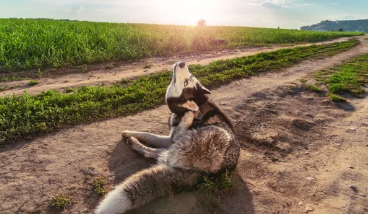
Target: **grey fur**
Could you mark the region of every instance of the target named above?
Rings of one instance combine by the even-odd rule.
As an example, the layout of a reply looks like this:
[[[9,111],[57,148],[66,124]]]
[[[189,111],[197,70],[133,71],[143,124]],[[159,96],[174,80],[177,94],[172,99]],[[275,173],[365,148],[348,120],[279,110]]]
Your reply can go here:
[[[240,151],[240,147],[234,136],[231,123],[224,113],[214,104],[205,97],[204,102],[198,106],[200,110],[196,112],[187,110],[184,114],[173,112],[170,116],[169,123],[171,131],[169,136],[161,136],[145,132],[123,131],[121,136],[127,139],[127,143],[131,148],[144,156],[144,157],[157,159],[157,165],[139,172],[131,176],[109,193],[96,210],[96,214],[112,214],[125,212],[129,210],[137,208],[147,203],[156,198],[170,193],[173,186],[192,186],[196,184],[201,174],[214,174],[226,169],[234,169],[237,163]],[[174,75],[181,70],[176,68],[178,63],[174,64]],[[148,145],[156,147],[156,148],[149,147]],[[173,77],[173,81],[177,78]],[[147,145],[140,143],[143,142]]]

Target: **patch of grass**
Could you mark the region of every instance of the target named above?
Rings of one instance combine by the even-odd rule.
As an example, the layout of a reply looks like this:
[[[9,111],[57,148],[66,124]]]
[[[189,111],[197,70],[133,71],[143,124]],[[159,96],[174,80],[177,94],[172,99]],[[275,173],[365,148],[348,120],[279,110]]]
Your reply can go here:
[[[101,177],[96,179],[93,182],[94,192],[98,194],[99,196],[103,196],[106,193],[104,189],[105,183],[105,182],[104,178]]]
[[[330,99],[334,102],[345,102],[348,101],[344,98],[338,95],[331,93],[329,95]]]
[[[45,91],[38,95],[30,95],[26,93],[22,95],[15,95],[0,98],[0,144],[16,140],[22,138],[27,138],[49,132],[65,125],[81,124],[119,116],[124,116],[136,113],[143,110],[154,108],[165,103],[164,99],[167,86],[169,85],[172,75],[172,71],[164,72],[140,77],[130,84],[124,86],[120,84],[116,84],[106,87],[101,86],[95,87],[84,86],[79,88],[73,93],[68,94],[53,90]],[[237,79],[250,77],[271,70],[276,70],[293,65],[303,60],[332,53],[336,54],[360,44],[358,40],[350,40],[345,42],[325,45],[316,45],[305,47],[291,48],[239,58],[215,61],[206,66],[196,65],[190,65],[189,68],[194,75],[206,86],[211,86],[210,89],[223,85]]]
[[[362,97],[365,92],[364,87],[368,82],[368,54],[363,54],[363,55],[353,58],[339,66],[332,68],[332,70],[326,70],[320,71],[314,74],[316,79],[319,84],[326,84],[328,88],[331,93],[330,98],[334,101],[339,101],[346,100],[336,95],[343,92],[348,93],[356,97]]]
[[[145,64],[144,69],[149,69],[153,66],[150,64],[146,65]]]
[[[30,80],[28,84],[28,85],[33,86],[39,84],[39,82],[34,80]]]
[[[200,181],[197,187],[197,193],[199,200],[203,205],[207,206],[212,205],[216,207],[221,208],[221,200],[220,202],[221,195],[230,191],[235,187],[231,174],[228,170],[227,170],[223,172],[215,175],[210,176],[208,175],[202,177],[202,181]]]
[[[89,70],[88,69],[87,65],[82,65],[81,68],[82,68],[82,72],[85,73]]]
[[[348,36],[362,35],[362,33],[346,32],[321,32],[294,30],[239,27],[210,26],[202,27],[163,25],[133,24],[92,22],[76,22],[72,21],[17,19],[0,19],[0,35],[1,41],[0,50],[0,72],[11,72],[17,70],[29,70],[34,69],[57,68],[119,60],[127,61],[154,56],[164,56],[214,50],[247,46],[255,46],[275,44],[289,44],[314,42]],[[223,38],[227,43],[220,46],[212,41],[216,38]]]
[[[108,69],[113,69],[115,67],[114,64],[115,63],[111,63],[107,64],[105,68]]]
[[[68,206],[72,204],[72,202],[66,195],[62,194],[57,194],[55,195],[54,195],[50,203],[50,206],[58,209],[64,209]]]
[[[132,80],[128,79],[122,78],[120,82],[122,84],[126,84],[132,82]]]
[[[298,80],[300,81],[300,82],[304,84],[309,80],[303,78]]]
[[[309,84],[305,86],[306,89],[310,91],[312,91],[317,93],[321,93],[324,91],[322,89],[317,86],[313,85],[309,85]]]
[[[203,180],[198,186],[199,190],[202,191],[211,191],[217,194],[226,192],[233,189],[234,188],[234,184],[231,177],[231,173],[227,170],[226,171],[217,175],[211,176],[205,175],[207,176],[203,176]]]
[[[72,88],[70,87],[68,88],[67,88],[63,91],[66,93],[70,93],[76,91]]]
[[[4,75],[0,78],[0,82],[5,82],[16,81],[29,79],[25,77],[15,76],[4,76]]]

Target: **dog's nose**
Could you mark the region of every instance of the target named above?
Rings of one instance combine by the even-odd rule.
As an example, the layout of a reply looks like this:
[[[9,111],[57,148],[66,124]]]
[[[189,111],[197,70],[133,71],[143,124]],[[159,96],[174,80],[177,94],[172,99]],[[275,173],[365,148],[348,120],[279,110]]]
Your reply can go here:
[[[185,62],[181,62],[178,64],[180,68],[183,68],[185,66]]]

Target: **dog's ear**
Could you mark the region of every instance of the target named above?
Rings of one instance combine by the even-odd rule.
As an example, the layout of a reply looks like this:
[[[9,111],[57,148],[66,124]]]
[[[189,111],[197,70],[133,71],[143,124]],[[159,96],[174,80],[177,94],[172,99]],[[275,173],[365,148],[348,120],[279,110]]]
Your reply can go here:
[[[201,86],[204,94],[211,94],[212,92],[208,89],[203,86]]]
[[[197,86],[197,90],[199,87],[199,91],[204,95],[205,94],[211,94],[211,91],[205,87],[200,83],[198,81]]]
[[[199,109],[198,105],[193,101],[189,100],[187,101],[181,106],[191,111],[198,111]]]

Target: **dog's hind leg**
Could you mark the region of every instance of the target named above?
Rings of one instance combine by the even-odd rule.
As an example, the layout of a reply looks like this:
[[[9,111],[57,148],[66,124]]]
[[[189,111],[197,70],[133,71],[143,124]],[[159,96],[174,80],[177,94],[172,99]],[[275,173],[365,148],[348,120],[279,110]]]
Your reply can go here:
[[[165,151],[165,149],[155,148],[151,148],[146,146],[141,143],[134,137],[129,137],[126,142],[127,142],[128,146],[129,146],[134,150],[141,154],[142,155],[147,158],[153,158],[157,159],[159,156],[161,152]]]
[[[158,135],[146,132],[139,132],[124,130],[121,134],[123,138],[128,138],[133,137],[149,145],[159,148],[168,148],[170,145],[171,147],[172,141],[171,136],[166,136]]]

